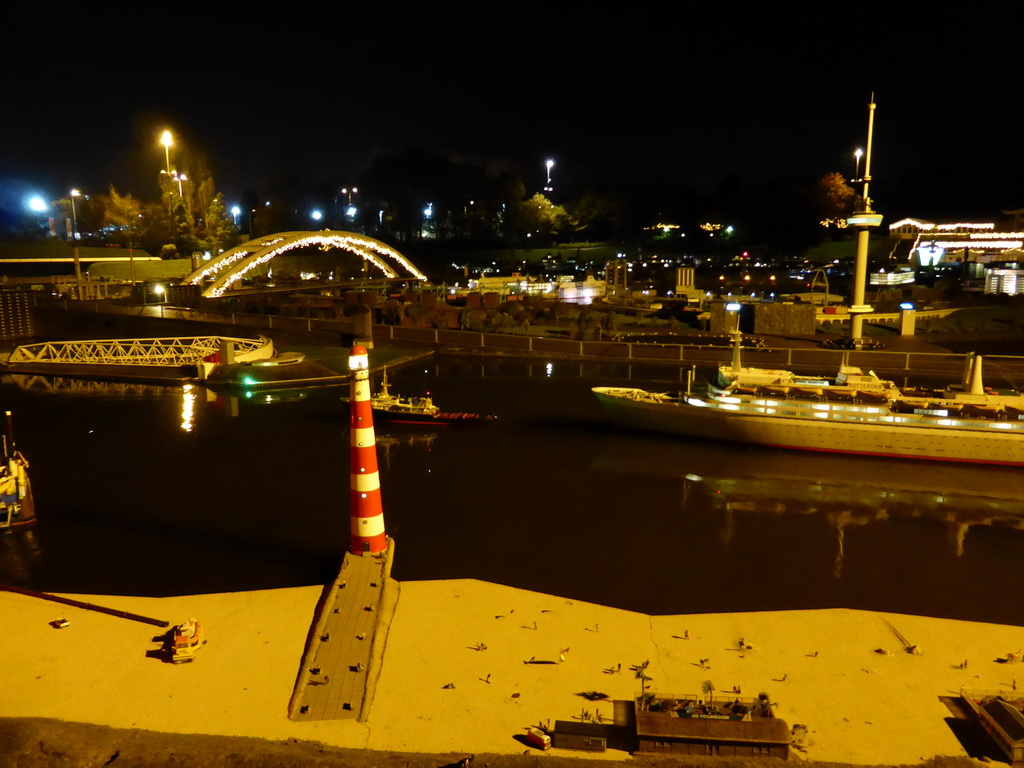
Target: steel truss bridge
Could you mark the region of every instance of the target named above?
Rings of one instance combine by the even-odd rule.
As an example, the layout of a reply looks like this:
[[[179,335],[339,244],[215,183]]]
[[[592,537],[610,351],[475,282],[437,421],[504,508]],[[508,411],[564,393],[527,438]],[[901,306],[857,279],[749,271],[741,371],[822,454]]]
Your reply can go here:
[[[242,362],[272,357],[274,353],[273,342],[263,335],[259,339],[213,336],[194,337],[141,338],[48,342],[19,346],[11,354],[7,362],[11,365],[23,364],[40,365],[118,365],[178,367],[208,362],[220,353],[226,341],[234,346],[236,362]]]
[[[217,255],[182,280],[182,285],[204,285],[202,296],[206,298],[216,298],[230,292],[231,286],[251,271],[282,254],[295,249],[317,247],[323,250],[340,249],[355,254],[376,268],[386,278],[426,281],[426,276],[406,257],[393,248],[378,240],[361,234],[344,231],[325,230],[320,232],[308,231],[284,232],[257,238]]]

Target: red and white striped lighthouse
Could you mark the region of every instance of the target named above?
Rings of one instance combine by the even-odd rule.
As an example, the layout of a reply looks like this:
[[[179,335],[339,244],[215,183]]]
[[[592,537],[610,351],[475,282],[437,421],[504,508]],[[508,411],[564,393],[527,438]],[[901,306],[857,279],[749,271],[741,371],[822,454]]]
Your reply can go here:
[[[349,368],[352,378],[351,388],[350,445],[350,511],[351,533],[350,553],[360,555],[376,554],[387,550],[387,544],[381,498],[368,369],[368,352],[364,347],[357,345],[352,347],[349,359]]]

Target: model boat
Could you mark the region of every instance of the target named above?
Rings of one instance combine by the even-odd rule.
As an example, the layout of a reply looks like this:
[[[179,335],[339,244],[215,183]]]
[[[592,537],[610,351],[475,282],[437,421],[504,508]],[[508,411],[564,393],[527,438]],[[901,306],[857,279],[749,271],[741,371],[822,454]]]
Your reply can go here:
[[[464,412],[452,412],[442,411],[433,401],[429,394],[421,397],[407,397],[391,393],[386,371],[379,391],[372,396],[371,403],[375,422],[379,421],[384,423],[414,426],[438,426],[461,425],[479,423],[495,420],[495,415]]]
[[[35,522],[35,513],[33,496],[27,472],[29,463],[14,445],[11,411],[6,413],[7,421],[7,431],[3,438],[3,463],[0,467],[0,530],[8,530],[28,526]]]
[[[1024,466],[1024,397],[1017,393],[999,394],[982,386],[982,356],[969,356],[961,384],[939,390],[903,390],[869,372],[844,364],[835,378],[805,377],[786,371],[742,367],[740,363],[740,339],[736,335],[732,363],[719,367],[717,382],[710,383],[703,393],[668,394],[630,388],[598,387],[593,390],[613,421],[621,426],[677,434],[689,437],[789,449],[1011,466]]]

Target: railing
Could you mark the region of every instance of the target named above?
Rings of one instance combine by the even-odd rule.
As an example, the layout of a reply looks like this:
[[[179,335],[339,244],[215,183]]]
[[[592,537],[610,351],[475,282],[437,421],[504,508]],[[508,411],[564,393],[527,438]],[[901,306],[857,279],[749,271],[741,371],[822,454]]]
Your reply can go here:
[[[589,341],[526,335],[489,333],[449,329],[419,328],[374,324],[371,332],[374,339],[442,347],[458,347],[532,356],[552,356],[594,361],[604,360],[642,364],[699,365],[718,365],[731,359],[731,350],[727,347],[627,342]],[[847,352],[820,348],[760,348],[743,351],[747,363],[759,367],[783,367],[788,369],[835,370],[846,354],[850,365],[886,371],[911,371],[919,375],[948,375],[963,368],[963,356],[951,353],[879,350]],[[161,305],[125,306],[104,302],[65,302],[53,305],[104,313],[227,324],[258,329],[355,334],[355,323],[346,319],[325,319],[229,312],[219,312]],[[1002,373],[1024,376],[1024,356],[988,355],[985,361]]]
[[[505,352],[510,354],[545,355],[632,363],[690,365],[718,365],[731,360],[731,348],[723,346],[711,346],[625,342],[587,341],[524,335],[512,335],[467,331],[380,325],[373,325],[373,337],[379,340]],[[941,375],[947,378],[952,370],[959,376],[963,368],[964,356],[948,352],[924,352],[884,350],[848,351],[819,348],[765,348],[743,350],[745,363],[757,367],[816,370],[837,370],[846,354],[849,364],[866,370],[911,371],[920,375]],[[986,355],[987,371],[1024,376],[1024,357],[1005,355]]]

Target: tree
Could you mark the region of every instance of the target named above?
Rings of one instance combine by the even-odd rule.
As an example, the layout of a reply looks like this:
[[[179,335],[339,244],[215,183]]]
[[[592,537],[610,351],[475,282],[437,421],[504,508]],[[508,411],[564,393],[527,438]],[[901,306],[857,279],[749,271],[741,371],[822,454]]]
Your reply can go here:
[[[198,249],[199,245],[194,233],[194,221],[183,199],[176,198],[173,209],[173,221],[175,229],[174,243],[179,256],[188,256]]]
[[[521,234],[526,237],[536,237],[540,242],[534,242],[535,246],[543,245],[558,237],[561,233],[574,230],[577,225],[576,221],[571,218],[564,207],[555,205],[544,196],[538,193],[532,197],[519,203],[517,214],[518,223]]]
[[[111,184],[108,193],[103,218],[103,223],[105,227],[113,228],[119,241],[128,246],[130,266],[130,277],[133,287],[136,281],[134,257],[134,250],[145,227],[145,223],[140,202],[130,194],[121,196]]]
[[[617,194],[601,192],[589,188],[568,208],[578,222],[577,231],[583,233],[584,237],[590,240],[606,240],[615,241],[622,229],[626,204],[624,199]]]
[[[206,212],[205,219],[205,238],[204,243],[207,249],[214,255],[231,248],[237,243],[238,238],[235,228],[224,203],[222,193],[217,193],[213,198]]]
[[[853,212],[857,197],[855,191],[847,183],[842,174],[835,172],[824,175],[816,184],[813,191],[813,201],[814,209],[825,227],[825,222],[837,222],[843,220]]]
[[[641,709],[646,710],[649,704],[647,694],[647,684],[654,679],[645,674],[649,665],[649,660],[645,660],[642,664],[635,665],[631,667],[635,674],[635,678],[639,680],[641,685],[641,692],[640,703]]]
[[[112,184],[108,192],[105,210],[103,216],[103,225],[112,228],[127,242],[137,240],[144,224],[142,217],[142,204],[130,194],[120,195]]]
[[[703,694],[708,697],[708,704],[710,707],[713,703],[713,695],[715,691],[715,686],[711,680],[704,680],[701,685],[701,689]]]

